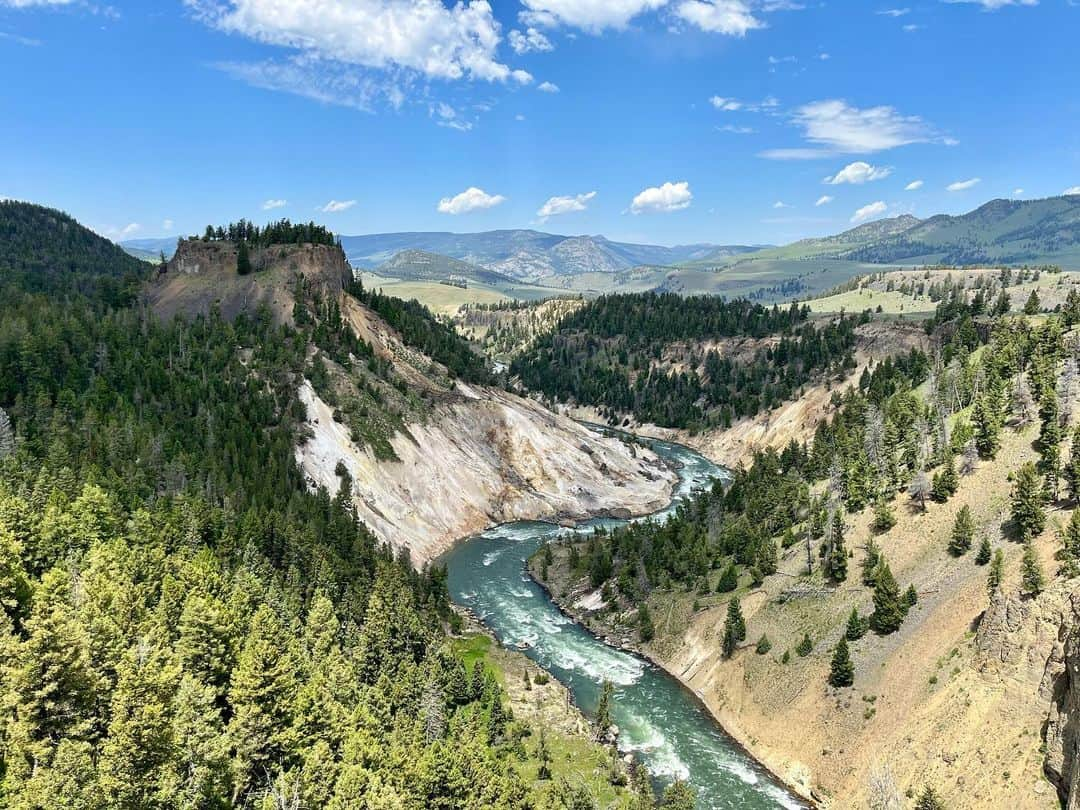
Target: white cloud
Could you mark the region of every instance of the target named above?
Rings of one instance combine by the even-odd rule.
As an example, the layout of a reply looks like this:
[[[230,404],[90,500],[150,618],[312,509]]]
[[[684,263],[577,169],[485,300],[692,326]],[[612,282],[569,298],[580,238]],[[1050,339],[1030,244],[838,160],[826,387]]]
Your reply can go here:
[[[1020,196],[1024,194],[1025,192],[1026,191],[1022,188],[1015,188],[1013,192],[1013,196]]]
[[[516,114],[515,117],[515,121],[522,122],[526,120],[526,116],[522,114]]]
[[[687,181],[674,182],[666,182],[658,187],[650,187],[643,190],[633,198],[630,209],[633,214],[650,213],[664,213],[682,210],[690,206],[693,196]]]
[[[345,211],[353,207],[357,204],[356,200],[337,201],[332,199],[325,205],[316,209],[324,213],[337,213]]]
[[[963,3],[976,4],[981,6],[984,10],[991,11],[1010,6],[1027,6],[1029,7],[1038,5],[1038,0],[943,0],[946,2],[954,4]]]
[[[19,8],[45,7],[56,6],[71,5],[75,3],[75,0],[0,0],[0,7]]]
[[[550,27],[558,23],[582,29],[591,33],[598,33],[609,28],[621,29],[626,27],[633,18],[644,12],[661,8],[669,0],[522,0],[527,10],[523,15],[523,19],[533,24]]]
[[[511,30],[508,36],[508,40],[515,53],[520,54],[531,52],[546,52],[554,50],[554,46],[544,33],[534,27],[528,26],[524,32],[517,30]]]
[[[750,31],[764,27],[764,23],[753,15],[749,6],[742,0],[679,0],[673,11],[676,16],[706,32],[741,37],[745,36]]]
[[[162,228],[166,231],[171,231],[174,227],[174,221],[171,219],[165,219],[162,224]]]
[[[910,13],[910,8],[903,7],[905,8],[893,8],[881,10],[875,13],[880,15],[889,16],[895,18],[904,16]]]
[[[785,209],[791,207],[782,201],[777,201],[771,206],[775,209]]]
[[[560,88],[555,84],[549,81],[544,81],[537,86],[537,89],[542,92],[554,94],[560,92]]]
[[[554,196],[548,199],[541,208],[536,212],[542,222],[551,217],[586,210],[588,202],[595,198],[597,192],[592,191],[587,193],[570,196]]]
[[[878,217],[886,212],[888,207],[884,201],[877,201],[858,209],[851,218],[851,223],[856,224]]]
[[[716,128],[720,131],[734,134],[745,135],[752,134],[756,131],[751,127],[727,124]]]
[[[804,138],[815,147],[773,149],[762,152],[760,156],[772,159],[789,160],[813,159],[839,154],[862,154],[878,152],[909,144],[930,142],[938,139],[932,129],[918,116],[904,116],[888,105],[862,109],[851,106],[842,100],[833,99],[813,102],[797,108],[792,115],[794,122],[803,129]]]
[[[722,97],[714,95],[709,100],[711,105],[718,110],[729,111],[736,111],[742,108],[742,103],[735,99]]]
[[[458,215],[478,210],[487,209],[494,207],[504,202],[506,198],[501,195],[490,195],[478,187],[471,187],[452,197],[442,198],[438,204],[437,209],[440,213]]]
[[[926,142],[932,138],[932,131],[918,116],[903,116],[890,106],[883,106],[861,109],[848,105],[845,101],[833,99],[814,102],[800,107],[795,114],[795,121],[803,128],[806,140],[837,152],[866,153],[881,151],[913,143]]]
[[[920,189],[924,185],[924,181],[922,179],[918,179],[911,182],[906,185],[904,189],[906,191],[914,191]]]
[[[112,226],[108,226],[100,229],[94,228],[102,236],[115,242],[119,242],[134,235],[142,229],[141,223],[132,222],[122,227]],[[5,198],[0,197],[0,199],[9,199]]]
[[[273,210],[285,207],[287,204],[287,200],[283,199],[267,199],[261,206],[263,211]]]
[[[1064,190],[1062,193],[1062,196],[1067,196],[1080,195],[1080,186],[1074,186]]]
[[[27,37],[3,31],[0,31],[0,40],[10,41],[26,47],[38,47],[43,44],[41,40]],[[3,6],[3,0],[0,0],[0,6]]]
[[[913,33],[917,31],[922,29],[924,26],[917,24],[906,24],[902,26],[902,30],[907,33]]]
[[[887,178],[891,173],[891,168],[874,166],[862,161],[857,161],[847,165],[833,176],[823,179],[826,184],[837,185],[847,183],[856,185]]]
[[[429,108],[429,114],[436,118],[438,125],[464,132],[470,131],[473,127],[473,123],[463,118],[459,112],[452,106],[443,102],[438,103]]]
[[[283,47],[308,59],[387,70],[402,69],[430,78],[445,79],[467,78],[494,81],[523,80],[523,76],[495,58],[500,38],[500,27],[487,0],[471,0],[448,7],[436,0],[243,0],[184,0],[186,6],[203,22],[222,31],[239,34],[263,43]]]
[[[966,180],[953,182],[946,187],[946,190],[950,192],[957,192],[967,190],[972,188],[976,185],[981,182],[981,178],[976,177]]]
[[[815,203],[815,207],[819,207],[830,203],[834,201],[835,197],[828,195],[822,195]]]

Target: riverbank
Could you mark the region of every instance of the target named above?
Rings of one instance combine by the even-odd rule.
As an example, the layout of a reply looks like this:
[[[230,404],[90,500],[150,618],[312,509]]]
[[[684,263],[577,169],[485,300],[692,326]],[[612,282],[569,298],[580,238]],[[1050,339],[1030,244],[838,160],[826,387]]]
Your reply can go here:
[[[975,564],[972,554],[957,559],[946,551],[956,515],[966,505],[975,521],[977,537],[985,535],[1004,554],[1004,594],[1017,592],[1022,547],[1002,533],[1009,513],[1010,472],[1034,457],[1035,428],[1006,432],[996,462],[979,464],[948,502],[921,509],[901,493],[890,505],[897,523],[888,533],[871,532],[872,511],[850,515],[847,536],[855,554],[849,568],[859,570],[863,538],[874,536],[903,590],[913,584],[918,600],[898,632],[883,636],[871,633],[850,644],[854,673],[854,687],[839,689],[827,685],[831,655],[853,609],[865,618],[873,609],[872,592],[852,576],[841,585],[806,576],[805,549],[798,545],[780,552],[778,571],[756,586],[744,576],[737,590],[747,628],[746,639],[729,658],[720,653],[728,594],[715,593],[720,570],[712,570],[701,591],[657,587],[647,600],[656,635],[650,642],[641,641],[636,609],[612,587],[608,594],[618,606],[607,610],[602,591],[590,587],[587,562],[570,572],[567,542],[555,543],[543,586],[561,610],[591,632],[645,658],[694,691],[723,729],[794,792],[829,807],[865,807],[877,778],[887,776],[897,795],[917,795],[930,784],[955,808],[1002,806],[1048,810],[1056,806],[1055,786],[1044,775],[1049,741],[1043,729],[1060,685],[1062,624],[1073,582],[1049,589],[1037,599],[1004,599],[1011,608],[987,612],[986,567]],[[1056,526],[1068,521],[1051,510],[1047,529],[1032,543],[1045,571],[1055,570]],[[534,555],[529,573],[541,580],[541,558]],[[807,635],[812,643],[804,656],[796,650]]]
[[[710,703],[708,697],[695,688],[661,655],[626,632],[618,633],[614,625],[591,621],[596,613],[580,603],[587,602],[596,593],[585,587],[570,592],[567,598],[557,597],[541,576],[541,551],[537,551],[529,560],[526,570],[531,578],[560,612],[579,627],[604,644],[639,657],[668,674],[708,713],[731,741],[762,767],[777,781],[812,808],[822,807],[822,797],[817,795],[805,779],[800,779],[785,771],[769,750],[758,750],[754,739],[742,726],[720,711],[720,707]]]

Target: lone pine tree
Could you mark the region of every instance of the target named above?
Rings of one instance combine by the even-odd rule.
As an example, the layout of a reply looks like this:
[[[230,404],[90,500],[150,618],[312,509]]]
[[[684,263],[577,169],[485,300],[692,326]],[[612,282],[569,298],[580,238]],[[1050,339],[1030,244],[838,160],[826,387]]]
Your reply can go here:
[[[948,549],[951,555],[958,557],[964,555],[971,547],[974,538],[975,526],[971,511],[968,505],[964,505],[957,514],[954,522]]]
[[[842,636],[834,650],[831,661],[828,682],[831,686],[839,688],[852,686],[854,678],[854,669],[846,638]]]

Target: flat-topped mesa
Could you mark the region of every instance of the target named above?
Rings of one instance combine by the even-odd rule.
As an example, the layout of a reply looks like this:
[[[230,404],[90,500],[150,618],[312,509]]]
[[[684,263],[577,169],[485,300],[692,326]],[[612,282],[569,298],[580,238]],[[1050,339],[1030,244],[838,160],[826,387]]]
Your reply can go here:
[[[256,245],[247,246],[249,272],[240,273],[240,242],[191,238],[181,240],[173,257],[167,262],[147,290],[148,299],[159,315],[167,319],[179,314],[191,316],[207,313],[216,303],[225,318],[231,319],[243,312],[251,312],[266,304],[279,322],[291,323],[294,299],[292,293],[297,278],[301,277],[328,297],[337,297],[352,279],[352,270],[339,246],[313,243]]]

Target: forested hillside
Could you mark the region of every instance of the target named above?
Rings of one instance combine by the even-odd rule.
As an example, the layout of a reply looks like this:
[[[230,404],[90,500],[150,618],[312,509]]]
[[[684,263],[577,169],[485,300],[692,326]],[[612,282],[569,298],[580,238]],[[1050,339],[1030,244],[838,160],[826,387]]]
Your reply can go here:
[[[527,389],[544,393],[549,399],[599,407],[612,419],[628,412],[641,422],[692,429],[730,425],[734,419],[768,409],[785,400],[816,375],[853,366],[852,352],[858,318],[841,317],[819,326],[805,322],[809,311],[794,304],[787,308],[769,308],[741,299],[731,301],[703,296],[684,298],[672,292],[604,296],[567,315],[553,332],[539,338],[512,363],[511,371]],[[735,343],[721,344],[727,339],[758,341],[735,352]]]
[[[355,517],[345,474],[339,492],[309,491],[292,455],[305,414],[297,393],[318,318],[293,326],[277,323],[265,309],[226,321],[215,312],[161,324],[143,308],[120,305],[136,299],[138,279],[127,256],[111,265],[108,246],[70,220],[59,220],[73,232],[70,253],[46,231],[20,230],[19,261],[0,256],[0,693],[0,806],[14,808],[213,807],[376,808],[591,806],[590,789],[544,779],[529,728],[513,719],[496,676],[481,663],[467,669],[444,635],[457,621],[448,606],[443,570],[417,572],[379,545]],[[52,212],[3,208],[20,227]]]

